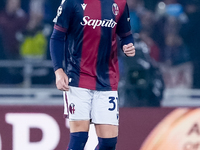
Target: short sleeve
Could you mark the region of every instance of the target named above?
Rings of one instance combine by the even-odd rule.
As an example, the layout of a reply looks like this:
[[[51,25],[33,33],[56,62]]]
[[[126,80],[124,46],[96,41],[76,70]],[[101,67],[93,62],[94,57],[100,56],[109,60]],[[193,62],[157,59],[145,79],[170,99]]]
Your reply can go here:
[[[130,18],[129,13],[128,5],[126,3],[123,13],[118,22],[117,27],[116,34],[117,32],[118,36],[122,38],[127,36],[131,34]]]
[[[65,29],[68,29],[72,18],[74,5],[73,2],[73,0],[62,0],[61,4],[58,8],[57,12],[57,16],[55,17],[53,21],[55,24],[56,25]]]

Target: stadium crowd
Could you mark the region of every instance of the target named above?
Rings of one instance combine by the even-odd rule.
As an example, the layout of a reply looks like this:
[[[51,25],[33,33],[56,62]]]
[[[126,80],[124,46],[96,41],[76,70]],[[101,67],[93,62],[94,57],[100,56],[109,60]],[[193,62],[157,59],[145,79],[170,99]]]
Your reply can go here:
[[[200,49],[200,19],[200,0],[150,0],[126,0],[129,6],[132,31],[134,35],[136,50],[136,56],[134,59],[130,60],[119,51],[119,60],[121,79],[119,87],[127,87],[126,93],[120,93],[130,97],[130,91],[136,90],[136,93],[141,93],[138,99],[141,99],[142,93],[145,91],[152,91],[148,97],[157,97],[158,101],[151,105],[157,105],[162,97],[163,88],[200,88],[200,80],[198,79],[200,76],[200,57],[199,53]],[[0,60],[21,60],[30,62],[46,60],[50,60],[49,49],[49,40],[53,26],[53,22],[52,21],[56,14],[59,3],[57,0],[2,0],[0,3]],[[3,67],[0,67],[0,84],[14,84],[21,85],[23,81],[23,69],[12,67],[7,68]],[[37,67],[35,72],[36,76],[31,82],[37,84],[41,83],[48,84],[54,84],[54,76],[52,68],[43,68]],[[128,105],[145,105],[136,103]]]

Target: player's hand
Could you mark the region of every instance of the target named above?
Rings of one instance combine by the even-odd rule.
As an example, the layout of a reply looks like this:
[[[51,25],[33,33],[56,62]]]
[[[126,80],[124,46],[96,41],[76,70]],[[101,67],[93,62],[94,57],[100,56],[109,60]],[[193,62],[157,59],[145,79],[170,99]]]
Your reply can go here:
[[[127,45],[123,45],[123,50],[126,55],[131,57],[134,56],[135,56],[135,48],[133,44],[134,43],[130,43]]]
[[[69,89],[68,82],[69,84],[68,77],[63,70],[64,69],[59,68],[61,69],[57,69],[55,72],[56,78],[56,83],[57,89],[64,91],[68,91]]]

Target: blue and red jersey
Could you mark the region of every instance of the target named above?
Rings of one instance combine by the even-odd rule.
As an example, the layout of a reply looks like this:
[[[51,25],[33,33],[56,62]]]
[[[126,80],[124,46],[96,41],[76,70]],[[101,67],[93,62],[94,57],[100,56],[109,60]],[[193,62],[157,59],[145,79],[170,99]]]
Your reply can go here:
[[[64,50],[66,70],[65,71],[69,78],[69,85],[72,86],[85,88],[93,90],[102,90],[106,91],[113,90],[117,90],[118,86],[119,76],[119,72],[117,54],[117,35],[121,38],[131,35],[131,31],[129,13],[127,4],[125,0],[62,0],[60,7],[58,9],[57,15],[54,21],[55,23],[54,30],[65,33],[65,43]],[[57,64],[53,60],[54,68]]]

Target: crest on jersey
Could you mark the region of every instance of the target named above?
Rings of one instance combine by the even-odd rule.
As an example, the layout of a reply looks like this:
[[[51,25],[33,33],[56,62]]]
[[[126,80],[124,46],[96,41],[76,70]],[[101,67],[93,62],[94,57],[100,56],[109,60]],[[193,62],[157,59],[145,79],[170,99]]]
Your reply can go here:
[[[114,15],[118,15],[119,13],[119,8],[117,4],[115,3],[113,3],[112,7],[112,11]]]
[[[71,114],[74,114],[75,112],[75,104],[71,103],[69,106],[69,110]]]

